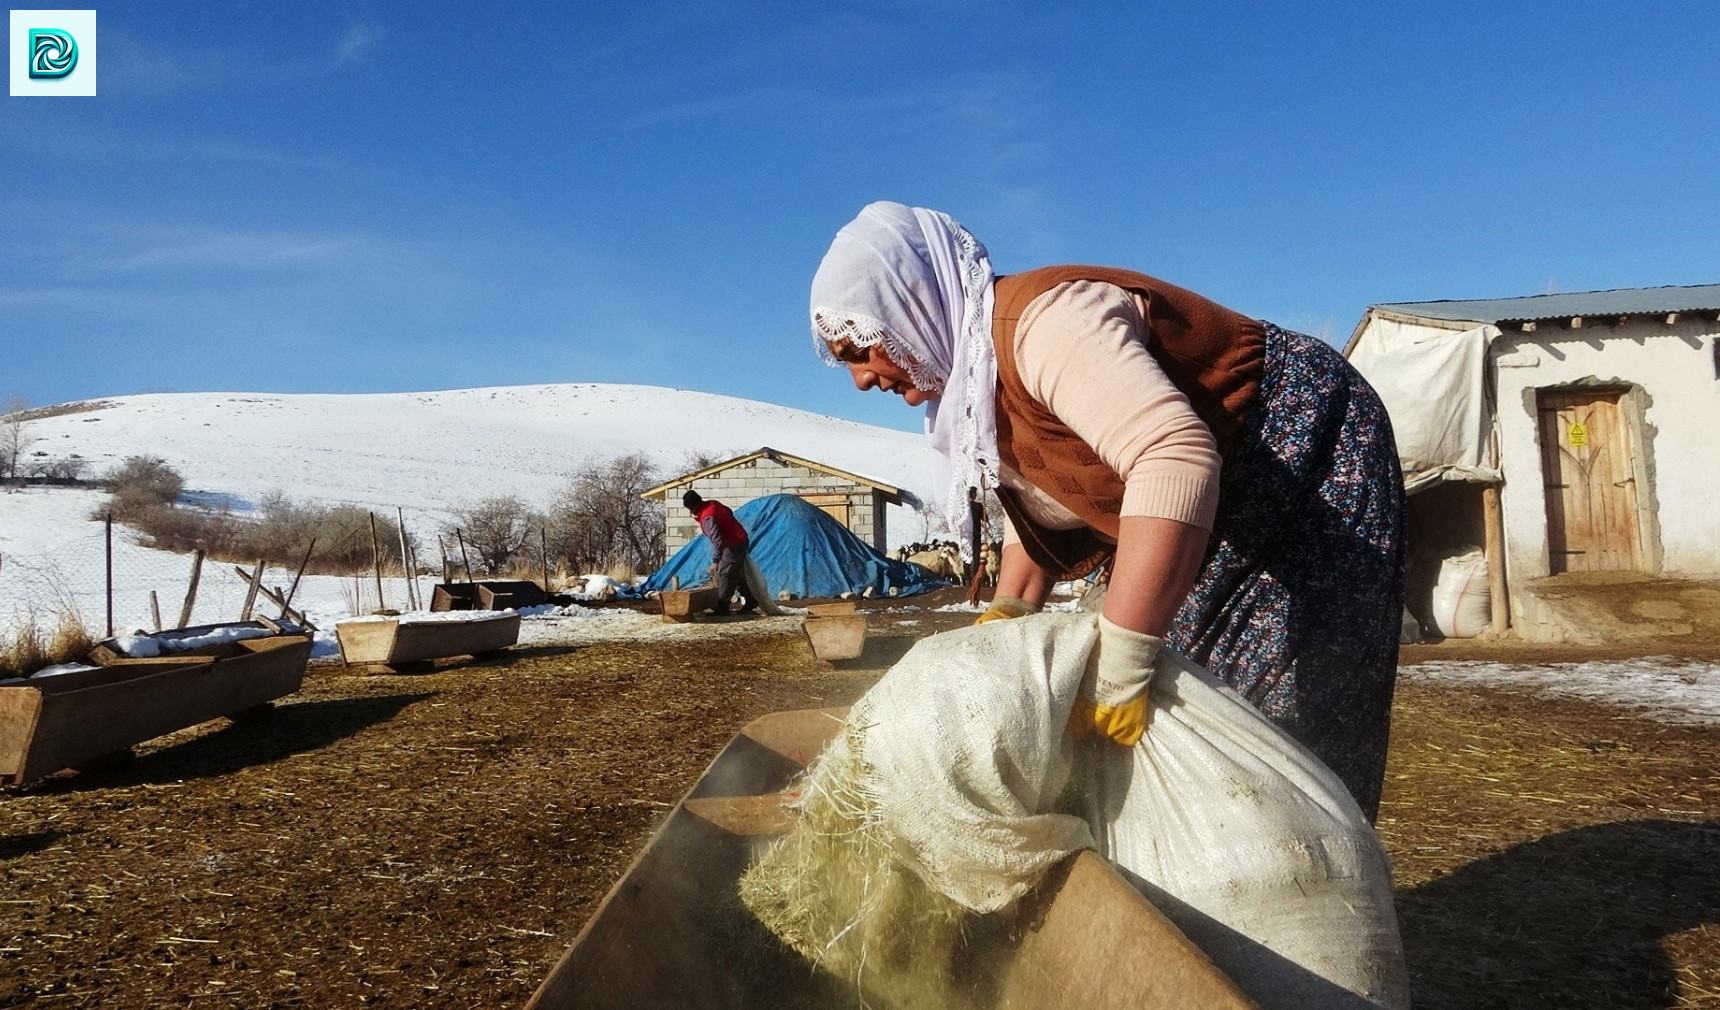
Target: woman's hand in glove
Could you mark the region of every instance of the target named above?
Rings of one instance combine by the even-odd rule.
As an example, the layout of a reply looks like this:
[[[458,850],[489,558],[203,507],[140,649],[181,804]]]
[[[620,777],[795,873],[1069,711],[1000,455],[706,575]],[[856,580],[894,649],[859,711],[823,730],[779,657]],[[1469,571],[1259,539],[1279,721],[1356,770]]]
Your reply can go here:
[[[1098,620],[1099,638],[1087,662],[1086,672],[1070,716],[1069,727],[1073,735],[1103,737],[1123,746],[1133,746],[1144,732],[1148,714],[1148,689],[1163,639],[1123,628],[1100,616]]]
[[[1019,597],[1001,596],[994,599],[988,608],[974,621],[974,625],[982,625],[993,621],[1011,619],[1030,615],[1037,612],[1038,608]]]

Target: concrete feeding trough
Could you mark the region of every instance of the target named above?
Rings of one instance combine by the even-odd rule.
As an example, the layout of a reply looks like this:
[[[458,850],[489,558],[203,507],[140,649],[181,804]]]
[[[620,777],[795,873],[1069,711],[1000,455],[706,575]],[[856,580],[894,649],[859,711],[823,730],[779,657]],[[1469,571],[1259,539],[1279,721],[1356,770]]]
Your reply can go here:
[[[641,854],[610,892],[527,1004],[527,1010],[627,1010],[638,1007],[721,1010],[782,1006],[858,1005],[776,939],[733,899],[737,884],[758,848],[794,826],[782,804],[782,792],[841,728],[842,709],[781,712],[755,720],[733,739],[669,816]],[[1097,1010],[1250,1010],[1257,1006],[1155,907],[1095,853],[1083,850],[1055,868],[1027,900],[1037,912],[1015,929],[994,931],[1001,949],[988,952],[998,1008],[1082,1007]]]
[[[390,669],[464,655],[478,656],[508,648],[518,641],[521,616],[511,613],[482,613],[430,620],[393,617],[360,617],[337,622],[336,632],[344,665],[378,666]]]
[[[0,682],[0,783],[27,783],[65,768],[79,768],[116,755],[128,755],[132,745],[222,716],[242,718],[264,710],[271,701],[299,690],[312,648],[309,634],[288,634],[225,642],[208,648],[220,653],[128,657],[109,641],[86,669]]]

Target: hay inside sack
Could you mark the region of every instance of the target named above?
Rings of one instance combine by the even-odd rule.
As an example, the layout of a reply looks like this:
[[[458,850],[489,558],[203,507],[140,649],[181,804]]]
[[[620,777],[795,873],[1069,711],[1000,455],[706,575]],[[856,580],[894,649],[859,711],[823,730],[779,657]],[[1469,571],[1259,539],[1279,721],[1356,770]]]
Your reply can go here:
[[[969,928],[980,917],[928,886],[892,852],[884,837],[868,767],[860,754],[864,728],[851,722],[804,774],[795,830],[773,842],[740,880],[740,897],[745,906],[782,941],[819,968],[854,986],[863,998],[894,1010],[974,1009],[985,1004],[961,979]]]

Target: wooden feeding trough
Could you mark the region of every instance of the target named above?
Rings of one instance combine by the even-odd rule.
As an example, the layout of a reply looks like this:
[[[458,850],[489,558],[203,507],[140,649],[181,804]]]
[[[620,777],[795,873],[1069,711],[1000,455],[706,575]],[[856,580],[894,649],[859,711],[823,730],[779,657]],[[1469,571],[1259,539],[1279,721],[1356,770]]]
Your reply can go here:
[[[548,595],[537,583],[521,580],[489,580],[463,583],[440,583],[433,587],[430,609],[433,613],[460,610],[496,610],[513,609],[539,605],[548,601]]]
[[[126,658],[109,644],[92,660],[104,664],[90,669],[8,682],[0,686],[0,783],[28,783],[64,768],[85,767],[109,756],[126,753],[135,744],[222,716],[244,716],[300,688],[312,647],[309,635],[295,634],[248,639],[204,648],[219,654],[169,655],[151,658]]]
[[[476,609],[477,599],[477,588],[475,583],[443,583],[433,586],[430,610],[434,612],[443,612]]]
[[[691,621],[702,612],[715,606],[718,601],[718,592],[715,586],[707,585],[686,589],[665,590],[659,595],[664,620],[676,623],[685,623]]]
[[[854,613],[820,616],[815,609],[803,622],[802,628],[816,658],[827,661],[839,661],[855,659],[863,654],[868,621],[864,615]]]
[[[337,622],[336,631],[344,665],[371,665],[393,668],[463,655],[479,656],[507,648],[517,643],[521,619],[517,613],[480,614],[466,619],[414,621],[391,617],[360,617]]]
[[[160,655],[156,657],[130,657],[122,650],[117,639],[107,639],[97,643],[87,656],[89,662],[100,665],[132,664],[153,662],[159,659],[182,659],[200,657],[216,657],[231,658],[241,655],[243,651],[236,647],[239,640],[253,640],[280,635],[297,636],[304,634],[305,629],[291,623],[278,622],[265,617],[261,619],[169,629],[147,634],[140,633],[136,638],[152,640],[160,644]],[[249,637],[242,639],[225,637],[221,634],[234,632]],[[211,639],[201,644],[185,645],[191,639]]]
[[[760,846],[792,826],[778,795],[840,729],[841,710],[780,712],[754,721],[734,738],[685,797],[589,920],[528,1003],[527,1010],[749,1010],[772,1006],[859,1005],[836,981],[813,971],[742,909],[735,895],[737,881]],[[1039,1008],[1247,1010],[1256,1006],[1164,916],[1097,855],[1084,851],[1066,860],[1024,904],[1037,910],[1014,931],[988,931],[998,949],[989,952],[1000,1010]]]

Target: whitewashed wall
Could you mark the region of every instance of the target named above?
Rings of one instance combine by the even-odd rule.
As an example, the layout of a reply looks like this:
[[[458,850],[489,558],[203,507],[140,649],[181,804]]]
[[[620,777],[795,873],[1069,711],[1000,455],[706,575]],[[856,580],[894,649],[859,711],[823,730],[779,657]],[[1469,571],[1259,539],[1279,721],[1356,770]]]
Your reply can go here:
[[[1644,567],[1670,574],[1720,574],[1720,393],[1715,344],[1720,327],[1711,315],[1704,321],[1659,322],[1632,318],[1622,326],[1602,325],[1591,319],[1577,330],[1546,323],[1529,333],[1507,331],[1493,345],[1498,394],[1497,420],[1505,482],[1501,496],[1509,574],[1514,578],[1539,578],[1549,573],[1544,489],[1535,412],[1535,390],[1550,387],[1589,384],[1635,388],[1641,421],[1637,452],[1639,508],[1648,513],[1642,525]]]
[[[1506,330],[1492,345],[1490,358],[1496,381],[1495,425],[1504,480],[1501,500],[1508,573],[1513,580],[1540,578],[1549,573],[1545,495],[1536,413],[1536,390],[1587,385],[1630,389],[1625,416],[1638,418],[1631,435],[1637,468],[1643,568],[1651,572],[1692,575],[1720,575],[1720,429],[1719,324],[1712,315],[1673,323],[1633,317],[1620,327],[1587,319],[1579,329],[1548,322],[1528,333]],[[1389,342],[1450,333],[1469,324],[1425,325],[1376,317],[1369,320],[1356,344],[1383,338]]]

